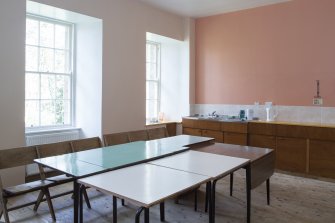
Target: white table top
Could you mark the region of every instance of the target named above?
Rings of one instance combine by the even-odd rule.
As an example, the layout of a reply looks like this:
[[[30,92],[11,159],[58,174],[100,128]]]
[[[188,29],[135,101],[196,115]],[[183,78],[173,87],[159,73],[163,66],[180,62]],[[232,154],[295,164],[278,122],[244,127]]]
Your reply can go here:
[[[108,194],[111,194],[129,201],[139,206],[148,207],[155,205],[168,198],[198,186],[210,180],[210,177],[163,167],[149,164],[141,164],[133,166],[85,178],[78,180],[79,183],[95,188]]]
[[[248,159],[239,158],[227,156],[208,153],[195,151],[188,151],[179,154],[156,160],[149,163],[154,165],[166,167],[173,169],[199,174],[210,177],[213,179],[219,178],[231,173],[240,168],[244,166],[251,161]]]

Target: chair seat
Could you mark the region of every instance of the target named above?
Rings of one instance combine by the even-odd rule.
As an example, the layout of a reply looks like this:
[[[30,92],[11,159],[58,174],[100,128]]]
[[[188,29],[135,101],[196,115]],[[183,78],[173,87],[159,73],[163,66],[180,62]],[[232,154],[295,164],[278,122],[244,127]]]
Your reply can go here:
[[[47,180],[37,180],[39,181],[35,181],[23,184],[10,187],[4,189],[4,192],[7,197],[17,196],[21,194],[24,194],[30,192],[36,191],[41,189],[44,187],[54,184],[54,182]]]
[[[61,184],[73,181],[73,178],[68,176],[64,174],[62,175],[60,175],[52,177],[48,177],[46,180],[54,182],[58,184]]]

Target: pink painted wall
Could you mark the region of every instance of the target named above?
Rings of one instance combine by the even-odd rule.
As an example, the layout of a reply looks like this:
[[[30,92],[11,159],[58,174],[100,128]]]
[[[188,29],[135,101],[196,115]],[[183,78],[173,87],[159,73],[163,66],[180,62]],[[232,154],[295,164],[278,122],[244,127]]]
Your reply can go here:
[[[312,105],[312,99],[316,93],[316,80],[320,80],[321,88],[321,95],[324,100],[324,106],[335,106],[335,0],[294,0],[289,2],[210,17],[196,19],[196,86],[195,99],[197,104],[252,104],[256,101],[262,102],[271,101],[278,105],[290,105],[305,106]]]

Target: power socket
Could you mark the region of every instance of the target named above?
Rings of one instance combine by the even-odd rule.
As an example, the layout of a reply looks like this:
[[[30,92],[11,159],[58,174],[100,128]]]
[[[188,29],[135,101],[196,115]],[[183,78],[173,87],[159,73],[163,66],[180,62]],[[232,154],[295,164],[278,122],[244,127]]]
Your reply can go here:
[[[322,105],[323,103],[323,99],[320,97],[316,97],[314,98],[313,99],[313,105]]]

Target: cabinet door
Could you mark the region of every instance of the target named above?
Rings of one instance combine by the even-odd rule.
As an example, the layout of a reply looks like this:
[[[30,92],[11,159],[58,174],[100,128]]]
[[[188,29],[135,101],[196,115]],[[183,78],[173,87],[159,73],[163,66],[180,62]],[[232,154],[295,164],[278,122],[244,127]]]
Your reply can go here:
[[[310,153],[309,160],[309,173],[315,175],[324,177],[328,177],[335,178],[335,142],[328,141],[310,140],[310,145],[309,149]]]
[[[223,132],[219,131],[207,130],[202,130],[202,136],[207,137],[215,138],[215,142],[217,142],[222,143],[223,141]]]
[[[187,135],[202,136],[202,132],[201,129],[187,128],[183,128],[183,134]]]
[[[307,139],[293,138],[277,137],[276,150],[276,167],[281,170],[297,172],[304,173],[306,172],[307,158]]]
[[[247,134],[239,133],[228,132],[224,132],[224,143],[240,145],[247,145]]]
[[[275,149],[276,145],[276,138],[275,136],[261,135],[250,134],[249,137],[248,145],[251,146],[265,148]]]

